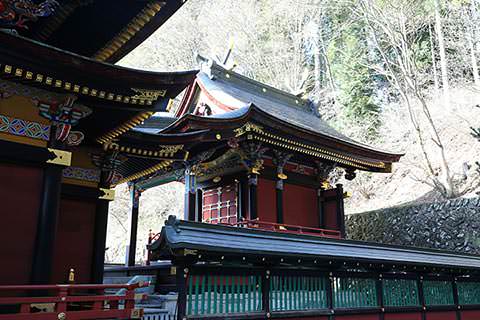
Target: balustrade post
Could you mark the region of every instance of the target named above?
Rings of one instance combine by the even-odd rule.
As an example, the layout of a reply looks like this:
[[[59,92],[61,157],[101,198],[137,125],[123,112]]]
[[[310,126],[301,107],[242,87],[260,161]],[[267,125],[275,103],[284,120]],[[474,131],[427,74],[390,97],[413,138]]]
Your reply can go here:
[[[270,305],[270,280],[271,274],[270,270],[266,269],[262,277],[262,308],[265,313],[267,318],[271,318]]]
[[[187,299],[187,278],[188,280],[190,270],[188,266],[182,263],[180,264],[174,264],[176,278],[176,282],[178,294],[177,301],[177,320],[182,320],[186,319]]]
[[[379,320],[383,320],[385,316],[385,311],[383,295],[383,275],[380,273],[377,280],[376,281],[376,287],[377,299],[377,303],[380,309]]]
[[[461,308],[459,300],[458,287],[457,279],[455,276],[452,283],[453,293],[453,297],[454,303],[456,310],[456,318],[457,320],[461,320]]]
[[[421,318],[422,320],[426,320],[426,306],[424,293],[423,288],[424,275],[420,275],[417,280],[419,297],[419,301],[422,309],[421,314]]]
[[[333,319],[334,317],[334,303],[333,299],[334,293],[334,279],[333,274],[334,273],[330,272],[328,277],[326,289],[327,307],[328,308],[330,312],[329,319]]]

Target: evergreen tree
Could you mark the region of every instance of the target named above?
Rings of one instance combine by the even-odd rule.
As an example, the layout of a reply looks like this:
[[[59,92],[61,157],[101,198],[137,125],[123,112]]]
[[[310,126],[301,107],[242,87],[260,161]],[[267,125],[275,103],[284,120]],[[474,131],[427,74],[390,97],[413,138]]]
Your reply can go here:
[[[363,22],[353,20],[345,26],[345,21],[350,20],[348,8],[344,8],[335,15],[332,22],[333,25],[343,25],[342,31],[329,48],[329,56],[332,66],[332,72],[336,81],[339,92],[339,102],[341,103],[343,114],[349,122],[359,123],[365,126],[365,133],[370,136],[375,135],[379,124],[379,116],[380,108],[374,101],[376,89],[377,89],[376,78],[369,68],[368,41]]]

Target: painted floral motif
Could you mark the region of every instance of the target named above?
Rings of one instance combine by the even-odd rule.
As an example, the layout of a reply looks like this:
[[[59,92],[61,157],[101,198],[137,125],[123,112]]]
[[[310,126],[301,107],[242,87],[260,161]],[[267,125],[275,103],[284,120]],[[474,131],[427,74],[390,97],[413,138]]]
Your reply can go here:
[[[77,167],[68,167],[63,170],[63,177],[68,178],[87,181],[95,182],[99,182],[100,180],[100,170],[96,169],[88,169]]]
[[[8,117],[9,116],[0,115],[0,132],[8,133],[14,135],[21,136],[48,141],[50,134],[50,126],[48,125],[42,124],[35,122],[14,118]]]

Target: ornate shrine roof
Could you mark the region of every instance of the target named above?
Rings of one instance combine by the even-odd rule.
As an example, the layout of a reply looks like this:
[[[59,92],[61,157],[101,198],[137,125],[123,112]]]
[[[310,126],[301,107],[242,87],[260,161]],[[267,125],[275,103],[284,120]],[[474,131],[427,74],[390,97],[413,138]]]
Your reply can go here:
[[[75,54],[15,35],[0,32],[0,78],[2,82],[0,91],[10,91],[29,95],[39,95],[35,92],[46,92],[45,99],[50,102],[69,96],[76,96],[76,102],[94,110],[94,115],[84,118],[75,129],[85,132],[86,136],[92,144],[95,140],[103,143],[116,137],[142,122],[158,111],[165,111],[170,101],[174,98],[193,81],[196,71],[175,72],[165,73],[136,70],[113,65],[101,62]]]
[[[170,216],[162,229],[160,238],[150,246],[156,258],[172,258],[175,254],[182,255],[187,250],[193,250],[204,259],[218,259],[222,256],[229,256],[229,261],[234,261],[236,256],[240,262],[244,256],[265,258],[271,260],[292,258],[297,259],[302,257],[302,264],[313,264],[314,259],[330,260],[334,263],[340,262],[354,265],[358,264],[384,264],[387,269],[396,266],[400,271],[402,266],[424,266],[440,268],[472,269],[480,272],[480,257],[473,255],[455,253],[446,251],[372,243],[359,241],[330,239],[314,236],[266,231],[177,220],[174,216]]]
[[[116,62],[141,43],[157,29],[182,6],[185,0],[169,0],[165,1],[151,0],[132,1],[128,0],[0,0],[0,29],[13,30],[21,35],[43,43],[85,56],[112,63]]]

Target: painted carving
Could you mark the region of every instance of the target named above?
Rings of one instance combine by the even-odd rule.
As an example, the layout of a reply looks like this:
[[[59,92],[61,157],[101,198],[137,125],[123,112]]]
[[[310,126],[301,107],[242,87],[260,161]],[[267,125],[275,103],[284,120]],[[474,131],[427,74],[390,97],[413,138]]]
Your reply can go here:
[[[32,21],[36,21],[42,17],[47,17],[53,14],[55,9],[60,4],[54,0],[46,0],[40,3],[35,3],[34,1],[26,0],[0,0],[0,28],[15,29],[28,29],[28,27],[25,23]]]
[[[74,104],[77,96],[69,95],[61,102],[48,102],[38,101],[37,104],[40,110],[40,115],[54,122],[69,125],[73,125],[77,124],[79,120],[87,116],[92,112],[89,108],[79,105]]]
[[[14,135],[27,137],[30,138],[48,141],[50,136],[50,125],[48,125],[30,121],[14,118],[2,115],[0,115],[0,132],[2,132]]]
[[[70,132],[66,140],[67,145],[70,146],[77,146],[81,144],[85,137],[83,133],[79,131],[70,131]]]
[[[77,103],[75,103],[76,97],[72,95],[58,94],[12,82],[3,80],[0,80],[0,98],[7,98],[15,95],[30,98],[35,105],[40,108],[40,114],[46,118],[55,122],[65,124],[74,125],[81,119],[91,114],[92,110],[85,106]]]
[[[94,182],[98,183],[100,180],[100,170],[96,169],[89,169],[77,167],[68,167],[63,170],[63,177],[68,178],[87,181]]]

